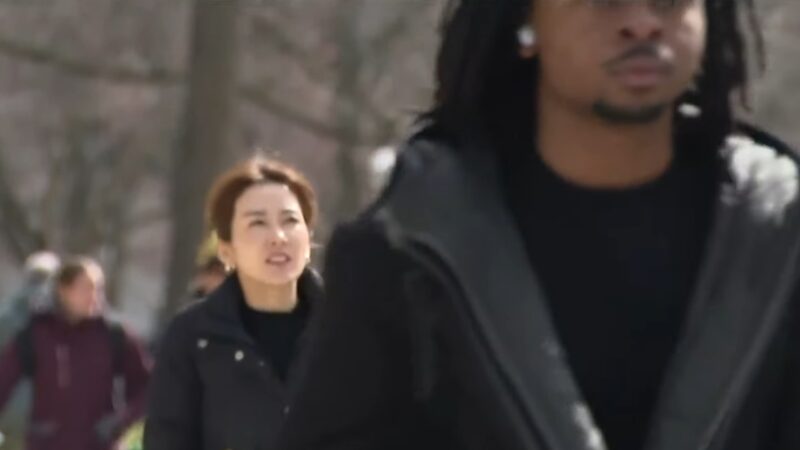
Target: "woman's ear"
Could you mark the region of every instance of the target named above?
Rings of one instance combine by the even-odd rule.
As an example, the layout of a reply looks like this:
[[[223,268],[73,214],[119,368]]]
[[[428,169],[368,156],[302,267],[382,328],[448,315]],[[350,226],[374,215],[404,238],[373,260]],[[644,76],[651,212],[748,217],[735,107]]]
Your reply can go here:
[[[236,265],[235,254],[232,247],[230,243],[220,240],[217,245],[217,254],[220,260],[225,267],[226,272],[230,272],[236,269]]]

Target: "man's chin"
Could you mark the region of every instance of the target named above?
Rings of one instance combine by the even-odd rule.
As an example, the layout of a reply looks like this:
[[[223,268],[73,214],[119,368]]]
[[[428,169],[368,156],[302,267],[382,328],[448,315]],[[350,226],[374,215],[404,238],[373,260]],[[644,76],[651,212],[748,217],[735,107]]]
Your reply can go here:
[[[592,106],[592,112],[598,117],[604,121],[616,125],[646,125],[657,121],[663,117],[669,110],[669,103],[664,102],[660,103],[653,103],[645,105],[622,105],[604,101],[596,101]]]

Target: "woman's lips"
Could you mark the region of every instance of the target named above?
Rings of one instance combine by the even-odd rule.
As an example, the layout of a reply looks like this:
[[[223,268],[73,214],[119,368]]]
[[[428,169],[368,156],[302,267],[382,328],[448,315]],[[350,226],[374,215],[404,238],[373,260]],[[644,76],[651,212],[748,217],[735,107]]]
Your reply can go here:
[[[267,264],[275,266],[282,266],[288,264],[292,259],[288,254],[282,253],[277,253],[271,255],[267,257],[266,262]]]

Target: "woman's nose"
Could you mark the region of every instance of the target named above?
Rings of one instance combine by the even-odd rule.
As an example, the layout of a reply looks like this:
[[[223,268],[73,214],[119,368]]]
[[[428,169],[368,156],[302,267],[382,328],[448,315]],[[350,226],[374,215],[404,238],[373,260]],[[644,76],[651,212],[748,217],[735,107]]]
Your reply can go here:
[[[285,242],[287,239],[285,231],[279,227],[272,230],[270,234],[270,244],[275,245]]]

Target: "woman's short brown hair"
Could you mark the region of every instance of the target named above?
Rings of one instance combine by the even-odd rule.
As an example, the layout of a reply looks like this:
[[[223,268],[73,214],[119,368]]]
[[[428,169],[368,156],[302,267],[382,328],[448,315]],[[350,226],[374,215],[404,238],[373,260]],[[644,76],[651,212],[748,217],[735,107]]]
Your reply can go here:
[[[82,275],[93,276],[102,280],[103,274],[102,269],[98,262],[92,258],[85,256],[73,256],[63,262],[55,276],[56,285],[60,287],[65,287],[73,284],[76,279]]]
[[[235,166],[218,177],[214,183],[208,195],[206,207],[206,220],[209,227],[221,241],[231,242],[233,219],[236,201],[249,188],[256,185],[275,183],[287,186],[296,197],[300,206],[304,218],[310,229],[315,224],[317,213],[317,204],[316,195],[311,184],[305,176],[296,169],[284,163],[262,157],[253,157]]]

